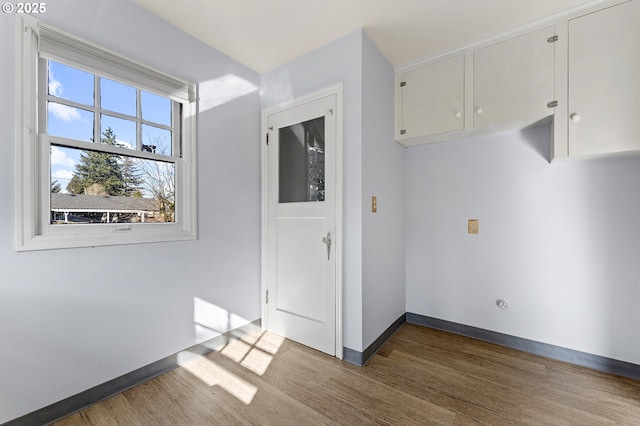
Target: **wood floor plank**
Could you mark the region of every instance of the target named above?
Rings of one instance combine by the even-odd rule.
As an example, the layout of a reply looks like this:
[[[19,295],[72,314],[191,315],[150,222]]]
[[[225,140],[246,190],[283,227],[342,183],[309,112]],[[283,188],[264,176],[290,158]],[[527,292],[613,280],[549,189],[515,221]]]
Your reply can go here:
[[[366,367],[357,367],[267,332],[258,331],[229,342],[206,356],[197,358],[172,371],[92,406],[57,423],[64,426],[141,425],[329,425],[464,425],[479,424],[502,425],[526,424],[565,425],[640,424],[640,381],[615,376],[464,337],[415,325],[405,324],[372,359]]]

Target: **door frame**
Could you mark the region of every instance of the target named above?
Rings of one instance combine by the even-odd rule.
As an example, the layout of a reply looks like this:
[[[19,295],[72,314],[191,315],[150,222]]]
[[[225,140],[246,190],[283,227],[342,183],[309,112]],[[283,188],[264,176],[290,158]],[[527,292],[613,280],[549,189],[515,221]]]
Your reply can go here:
[[[335,218],[336,234],[333,238],[335,245],[336,266],[335,335],[335,351],[337,359],[343,359],[342,296],[343,212],[343,86],[341,81],[340,83],[276,105],[263,109],[261,123],[261,275],[261,306],[262,328],[268,330],[269,321],[266,302],[267,280],[267,259],[268,199],[268,157],[267,144],[268,122],[269,116],[285,110],[289,109],[332,95],[336,95],[336,109],[335,113],[336,121],[336,187]]]

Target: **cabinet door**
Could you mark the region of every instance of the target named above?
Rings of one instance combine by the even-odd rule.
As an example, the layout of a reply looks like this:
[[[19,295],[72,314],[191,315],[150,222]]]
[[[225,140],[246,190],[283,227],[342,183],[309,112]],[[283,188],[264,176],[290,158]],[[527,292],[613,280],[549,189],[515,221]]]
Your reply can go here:
[[[548,39],[554,36],[554,28],[550,27],[478,49],[474,53],[474,128],[516,121],[532,123],[554,113],[546,104],[554,100],[554,43]]]
[[[640,149],[640,1],[637,0],[615,6],[571,20],[569,24],[569,100],[568,104],[569,120],[569,155],[585,155],[627,151]]]
[[[426,65],[417,69],[401,74],[401,102],[400,135],[397,135],[399,139],[403,139],[464,129],[464,55],[459,55],[448,59]]]

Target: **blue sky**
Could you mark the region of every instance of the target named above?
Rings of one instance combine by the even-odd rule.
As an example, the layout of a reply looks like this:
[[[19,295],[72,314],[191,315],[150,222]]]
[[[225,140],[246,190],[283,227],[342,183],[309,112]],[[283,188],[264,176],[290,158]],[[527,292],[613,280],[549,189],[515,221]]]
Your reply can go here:
[[[94,106],[94,75],[84,71],[49,60],[48,90],[50,95],[88,106]],[[48,134],[83,141],[90,143],[93,137],[94,115],[92,111],[69,106],[54,102],[48,102]],[[135,118],[137,114],[136,88],[102,77],[98,76],[100,88],[100,107],[106,110],[118,112]],[[79,159],[82,150],[52,146],[51,155],[51,170],[52,180],[57,180],[64,190],[72,176],[76,163]],[[142,119],[169,126],[171,122],[171,101],[167,98],[141,90],[141,101]],[[135,149],[137,145],[136,140],[136,122],[105,114],[99,117],[102,133],[110,126],[116,136],[117,141],[127,147]],[[142,124],[142,144],[162,145],[165,149],[162,153],[171,154],[171,132],[155,126]]]

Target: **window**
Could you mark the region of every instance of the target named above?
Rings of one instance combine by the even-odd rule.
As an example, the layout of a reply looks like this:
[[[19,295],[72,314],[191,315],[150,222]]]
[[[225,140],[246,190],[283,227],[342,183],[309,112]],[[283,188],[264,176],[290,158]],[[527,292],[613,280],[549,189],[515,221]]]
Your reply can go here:
[[[17,159],[16,217],[18,250],[29,250],[196,239],[195,170],[195,118],[194,85],[163,74],[54,29],[26,15],[17,27],[18,58],[16,71]]]

